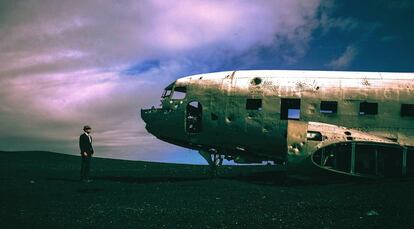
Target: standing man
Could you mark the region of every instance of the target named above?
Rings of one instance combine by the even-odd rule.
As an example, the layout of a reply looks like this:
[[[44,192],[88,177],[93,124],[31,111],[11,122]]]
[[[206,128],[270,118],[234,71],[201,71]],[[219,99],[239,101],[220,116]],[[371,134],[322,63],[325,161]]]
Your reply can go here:
[[[92,156],[94,152],[92,145],[92,138],[90,134],[91,132],[91,127],[87,125],[85,125],[83,129],[84,133],[80,135],[79,140],[79,145],[82,159],[80,176],[81,180],[86,182],[90,182],[93,181],[89,179],[90,165]]]

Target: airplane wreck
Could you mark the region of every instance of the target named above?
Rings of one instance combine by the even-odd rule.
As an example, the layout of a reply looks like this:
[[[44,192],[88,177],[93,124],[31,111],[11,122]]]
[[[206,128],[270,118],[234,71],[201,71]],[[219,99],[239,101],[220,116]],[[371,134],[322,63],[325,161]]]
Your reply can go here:
[[[254,163],[271,162],[282,165],[310,160],[313,165],[322,169],[354,176],[375,177],[414,176],[414,73],[350,72],[326,71],[273,71],[232,71],[194,75],[178,79],[166,87],[161,99],[161,107],[141,110],[141,117],[145,121],[147,130],[161,140],[180,146],[196,150],[206,159],[213,171],[226,159],[239,163]]]

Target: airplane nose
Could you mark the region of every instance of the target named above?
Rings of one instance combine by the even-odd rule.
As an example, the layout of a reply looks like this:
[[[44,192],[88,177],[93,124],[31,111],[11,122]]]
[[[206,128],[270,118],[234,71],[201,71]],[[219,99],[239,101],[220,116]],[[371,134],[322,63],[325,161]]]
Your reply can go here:
[[[148,123],[149,119],[149,110],[151,109],[141,109],[141,119],[146,123]]]
[[[141,119],[146,123],[145,127],[147,131],[151,133],[152,132],[151,129],[151,124],[150,126],[151,120],[150,122],[151,118],[151,109],[141,109]]]
[[[157,127],[158,125],[159,127],[160,116],[162,113],[162,109],[151,107],[153,108],[147,109],[141,109],[141,117],[142,119],[146,124],[145,128],[151,133],[153,133]]]

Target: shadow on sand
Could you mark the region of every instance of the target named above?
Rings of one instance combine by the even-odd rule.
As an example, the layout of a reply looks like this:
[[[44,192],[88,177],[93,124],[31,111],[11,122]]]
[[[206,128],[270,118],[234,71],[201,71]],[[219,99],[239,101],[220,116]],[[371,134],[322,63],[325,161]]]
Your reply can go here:
[[[353,177],[347,177],[327,175],[328,176],[318,176],[298,174],[292,174],[284,172],[276,171],[278,172],[270,171],[264,172],[258,172],[226,178],[254,184],[258,185],[279,186],[297,186],[320,185],[343,184],[358,181],[363,181],[360,179],[356,179]]]
[[[94,176],[93,179],[96,180],[109,181],[123,183],[134,183],[138,184],[151,183],[170,183],[183,182],[196,181],[212,179],[209,177],[166,177],[168,176],[162,177],[150,177],[152,176],[144,177],[122,176]]]
[[[299,186],[315,186],[339,184],[352,184],[356,185],[361,184],[372,184],[380,182],[382,183],[412,181],[414,178],[410,179],[371,179],[347,176],[327,173],[322,175],[308,175],[299,173],[289,173],[278,171],[262,171],[260,172],[241,173],[233,174],[220,174],[217,176],[213,177],[207,174],[201,174],[197,176],[112,176],[108,175],[102,176],[92,176],[93,182],[94,183],[102,181],[111,182],[135,184],[162,183],[174,183],[199,181],[228,180],[248,183],[256,185],[292,187]],[[73,183],[82,182],[78,179],[70,178],[47,178],[47,180],[54,181],[72,182]]]
[[[287,174],[286,172],[274,171],[268,171],[266,172],[257,172],[245,174],[229,175],[219,175],[215,177],[212,177],[208,175],[188,177],[170,176],[143,177],[135,176],[94,176],[93,179],[99,181],[107,181],[123,183],[132,183],[136,184],[153,183],[168,183],[187,182],[196,181],[219,180],[232,180],[241,182],[245,182],[257,185],[282,186],[296,186],[319,185],[342,184],[354,182],[370,182],[366,180],[356,179],[352,177],[334,177],[330,176],[322,177],[306,176],[294,174]]]

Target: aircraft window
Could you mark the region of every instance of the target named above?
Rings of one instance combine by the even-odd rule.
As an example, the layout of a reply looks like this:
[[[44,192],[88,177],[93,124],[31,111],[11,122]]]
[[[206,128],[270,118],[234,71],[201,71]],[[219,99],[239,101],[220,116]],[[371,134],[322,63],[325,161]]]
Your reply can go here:
[[[402,104],[401,107],[401,116],[414,117],[414,104]]]
[[[165,98],[170,96],[172,92],[171,90],[165,90],[162,96],[162,98]]]
[[[182,87],[183,86],[179,87],[175,87],[174,89],[174,92],[172,96],[172,99],[176,100],[180,100],[185,98],[186,94],[186,87]]]
[[[246,109],[249,110],[262,110],[262,99],[247,99],[246,102]]]
[[[197,133],[201,132],[202,128],[202,104],[196,101],[193,101],[187,105],[186,112],[186,131],[189,133]]]
[[[170,96],[172,92],[172,90],[174,83],[171,84],[164,89],[164,94],[163,92],[162,98],[165,98]]]
[[[320,113],[327,114],[333,114],[337,113],[337,109],[338,103],[335,101],[321,101],[320,108]]]
[[[374,115],[378,114],[378,103],[375,103],[363,102],[361,103],[360,104],[360,110],[359,114],[362,115]]]
[[[300,118],[300,99],[281,99],[281,106],[280,119],[283,120],[299,120]]]
[[[322,141],[322,134],[320,132],[314,131],[308,131],[307,134],[307,140],[320,141]]]

